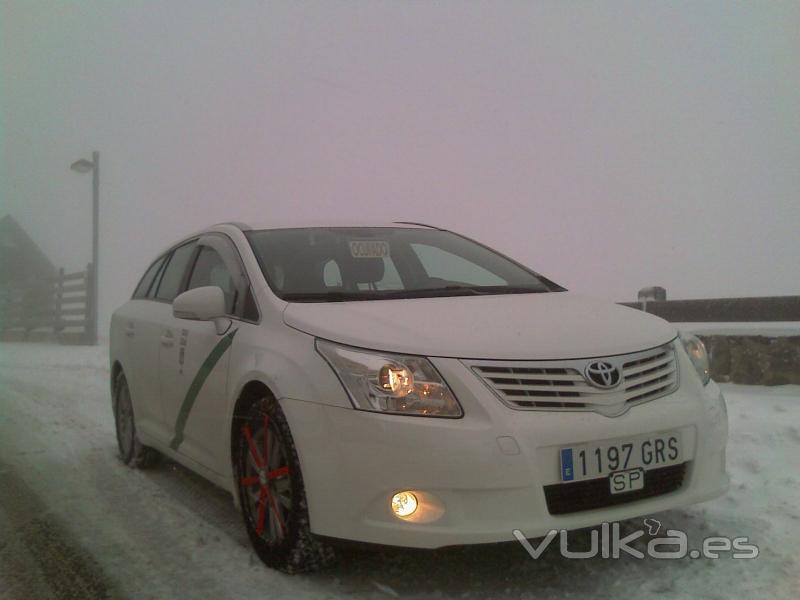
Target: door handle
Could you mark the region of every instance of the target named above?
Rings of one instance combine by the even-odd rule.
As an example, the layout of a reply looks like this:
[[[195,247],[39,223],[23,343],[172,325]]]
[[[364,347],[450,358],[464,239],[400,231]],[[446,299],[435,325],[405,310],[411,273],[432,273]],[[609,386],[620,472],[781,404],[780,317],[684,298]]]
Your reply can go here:
[[[135,327],[133,323],[134,322],[129,322],[125,330],[125,335],[128,337],[133,337],[135,333]]]
[[[174,344],[174,336],[171,331],[167,330],[161,336],[160,340],[162,346],[167,347],[172,347]]]

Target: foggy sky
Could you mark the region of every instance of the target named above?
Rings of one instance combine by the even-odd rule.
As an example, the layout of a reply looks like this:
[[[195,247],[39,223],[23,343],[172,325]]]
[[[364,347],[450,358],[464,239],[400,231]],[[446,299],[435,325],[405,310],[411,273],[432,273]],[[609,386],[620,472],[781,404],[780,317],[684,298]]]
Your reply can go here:
[[[516,258],[571,289],[613,300],[632,300],[641,286],[660,284],[674,297],[800,294],[800,4],[749,3],[395,2],[318,2],[216,1],[38,3],[27,0],[4,0],[2,11],[0,109],[2,144],[0,214],[12,213],[57,265],[75,271],[90,260],[91,178],[70,172],[69,163],[96,150],[101,151],[101,333],[112,309],[126,300],[146,265],[167,243],[211,223],[235,220],[260,224],[306,215],[386,221],[425,221],[466,233]]]

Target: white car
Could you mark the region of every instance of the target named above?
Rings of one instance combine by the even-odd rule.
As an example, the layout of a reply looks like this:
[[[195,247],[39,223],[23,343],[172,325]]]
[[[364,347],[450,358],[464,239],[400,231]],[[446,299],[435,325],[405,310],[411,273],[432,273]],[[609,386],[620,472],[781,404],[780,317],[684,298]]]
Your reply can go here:
[[[512,541],[514,529],[533,539],[553,529],[575,529],[680,507],[720,496],[729,486],[725,463],[727,416],[724,398],[709,376],[706,352],[698,338],[680,336],[669,323],[637,310],[582,298],[485,246],[450,231],[424,225],[395,223],[381,226],[315,226],[255,228],[225,223],[184,239],[160,255],[146,271],[130,300],[113,314],[111,329],[112,392],[119,450],[126,464],[143,467],[162,453],[233,493],[258,556],[268,565],[289,572],[317,569],[332,560],[330,538],[421,548]]]

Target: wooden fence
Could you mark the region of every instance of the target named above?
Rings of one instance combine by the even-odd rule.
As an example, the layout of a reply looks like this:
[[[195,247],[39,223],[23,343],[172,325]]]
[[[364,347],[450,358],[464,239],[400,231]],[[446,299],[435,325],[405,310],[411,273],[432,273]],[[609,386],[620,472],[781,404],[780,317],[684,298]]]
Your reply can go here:
[[[0,336],[5,340],[40,340],[57,338],[61,343],[74,344],[91,343],[90,336],[92,308],[92,269],[90,263],[85,271],[67,274],[61,268],[55,277],[47,280],[39,280],[0,288]]]

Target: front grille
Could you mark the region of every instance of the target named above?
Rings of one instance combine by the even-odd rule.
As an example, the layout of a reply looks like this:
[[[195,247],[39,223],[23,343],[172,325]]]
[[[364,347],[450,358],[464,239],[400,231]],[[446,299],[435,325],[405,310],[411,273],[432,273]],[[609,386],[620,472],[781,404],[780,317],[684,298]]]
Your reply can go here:
[[[558,361],[464,361],[498,397],[502,401],[512,408],[526,410],[594,411],[611,416],[620,414],[631,406],[672,392],[678,386],[678,371],[674,347],[671,343],[650,350],[614,357]],[[586,366],[598,360],[608,362],[618,369],[621,375],[619,384],[610,389],[602,389],[590,384],[584,376]]]
[[[639,490],[617,494],[610,494],[610,484],[607,477],[571,483],[565,483],[543,486],[549,514],[558,515],[602,508],[654,497],[679,490],[683,484],[687,463],[644,471],[644,487]]]

